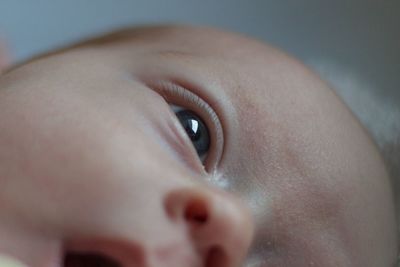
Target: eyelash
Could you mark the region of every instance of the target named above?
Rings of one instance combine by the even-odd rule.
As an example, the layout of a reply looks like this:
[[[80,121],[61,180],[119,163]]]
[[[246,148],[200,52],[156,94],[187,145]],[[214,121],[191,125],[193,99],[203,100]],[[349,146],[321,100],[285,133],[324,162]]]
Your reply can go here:
[[[168,81],[160,81],[152,84],[152,88],[156,91],[171,105],[177,105],[195,112],[203,119],[209,129],[211,141],[210,150],[204,163],[207,172],[215,171],[221,158],[222,154],[224,138],[223,137],[223,129],[217,114],[209,104],[200,97],[182,86]]]

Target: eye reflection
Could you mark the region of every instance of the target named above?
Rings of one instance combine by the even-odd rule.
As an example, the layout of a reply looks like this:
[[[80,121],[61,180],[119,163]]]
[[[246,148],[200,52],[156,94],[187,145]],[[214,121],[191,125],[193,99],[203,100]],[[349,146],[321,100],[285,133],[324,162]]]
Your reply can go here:
[[[186,109],[183,109],[175,112],[176,115],[185,130],[191,141],[200,159],[203,161],[207,155],[210,148],[210,138],[209,131],[202,119],[193,112]]]
[[[177,84],[166,81],[161,81],[154,84],[150,84],[149,87],[152,88],[162,96],[168,104],[185,131],[192,142],[200,160],[204,166],[204,170],[208,173],[212,173],[216,172],[223,154],[224,148],[224,132],[221,124],[220,117],[206,101],[188,89]]]

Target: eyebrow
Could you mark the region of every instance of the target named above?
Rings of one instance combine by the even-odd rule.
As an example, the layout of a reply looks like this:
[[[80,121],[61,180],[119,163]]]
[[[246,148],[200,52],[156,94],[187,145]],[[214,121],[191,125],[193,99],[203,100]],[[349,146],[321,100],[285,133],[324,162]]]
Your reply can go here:
[[[168,27],[158,26],[144,26],[142,27],[133,27],[123,28],[119,30],[102,34],[98,36],[90,37],[77,42],[71,43],[66,44],[46,52],[36,55],[35,55],[30,58],[15,63],[9,67],[4,70],[2,74],[5,74],[14,70],[22,66],[47,57],[65,52],[70,50],[82,48],[90,46],[98,46],[107,45],[113,43],[128,41],[136,38],[144,34],[149,34],[157,31],[161,34],[165,31],[167,31]]]
[[[163,49],[161,50],[157,50],[153,52],[153,53],[162,57],[168,58],[173,57],[171,58],[188,59],[199,59],[200,57],[200,56],[191,52],[175,50],[173,49]]]

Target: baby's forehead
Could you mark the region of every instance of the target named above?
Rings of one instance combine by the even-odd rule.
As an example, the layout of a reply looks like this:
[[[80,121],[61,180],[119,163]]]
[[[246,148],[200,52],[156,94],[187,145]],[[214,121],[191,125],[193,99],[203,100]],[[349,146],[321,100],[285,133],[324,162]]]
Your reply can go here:
[[[278,60],[282,61],[287,59],[283,53],[266,44],[239,34],[224,31],[213,28],[201,27],[179,26],[149,26],[147,27],[130,28],[121,30],[98,37],[88,39],[71,46],[64,47],[36,57],[18,65],[23,65],[32,61],[79,49],[102,48],[114,48],[114,52],[117,50],[140,50],[144,48],[162,56],[180,57],[185,58],[196,57],[206,59],[214,59],[222,62],[227,61],[234,64],[257,66],[261,69],[266,62],[271,63]]]
[[[116,32],[99,37],[90,39],[72,47],[97,46],[101,46],[121,44],[133,45],[138,46],[143,45],[153,47],[163,48],[167,51],[173,51],[182,53],[193,54],[201,56],[213,55],[220,57],[236,57],[240,55],[249,55],[252,53],[264,54],[267,47],[271,50],[273,49],[262,43],[255,40],[239,34],[224,31],[213,28],[184,26],[151,26],[145,27],[120,30]],[[257,61],[257,58],[252,59]]]

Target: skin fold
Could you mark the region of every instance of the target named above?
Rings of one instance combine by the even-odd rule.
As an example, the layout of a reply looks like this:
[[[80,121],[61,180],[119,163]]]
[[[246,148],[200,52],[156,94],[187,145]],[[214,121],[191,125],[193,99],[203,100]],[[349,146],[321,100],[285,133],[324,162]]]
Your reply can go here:
[[[64,250],[105,252],[126,266],[141,267],[154,266],[165,267],[188,266],[299,267],[312,266],[335,267],[375,267],[394,266],[397,250],[395,215],[390,183],[379,153],[364,129],[347,108],[328,86],[302,64],[276,49],[246,37],[209,28],[174,26],[140,28],[119,32],[46,55],[16,67],[0,76],[0,253],[13,256],[31,267],[58,266]],[[170,103],[196,112],[207,123],[212,141],[207,158],[202,163],[171,108]]]

